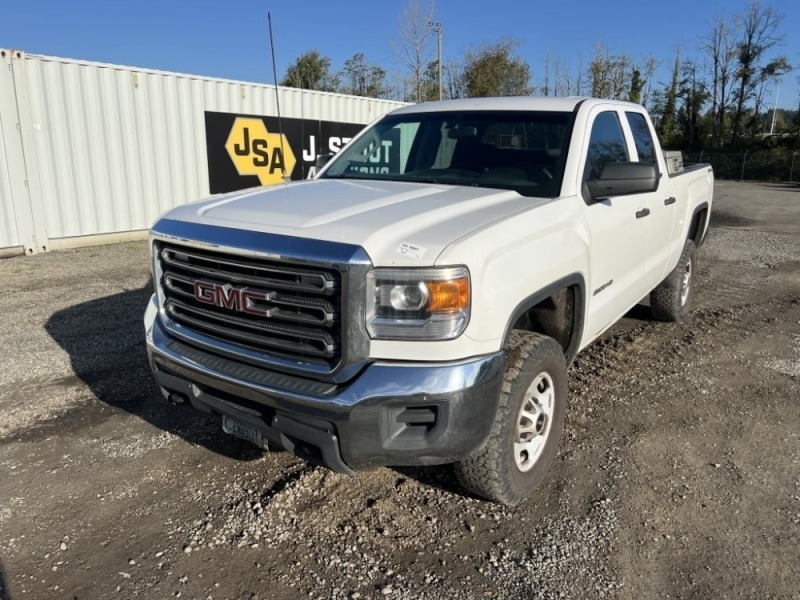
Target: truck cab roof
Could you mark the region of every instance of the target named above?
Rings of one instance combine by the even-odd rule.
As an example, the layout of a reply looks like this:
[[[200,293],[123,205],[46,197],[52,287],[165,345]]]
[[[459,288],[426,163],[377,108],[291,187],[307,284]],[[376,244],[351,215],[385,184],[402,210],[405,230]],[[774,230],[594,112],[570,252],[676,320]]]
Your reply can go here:
[[[468,111],[536,111],[559,112],[573,112],[579,104],[593,105],[598,104],[611,104],[633,107],[643,110],[640,105],[628,102],[592,98],[580,96],[562,97],[541,97],[526,96],[522,97],[474,98],[426,102],[405,106],[390,113],[396,115],[418,113]]]

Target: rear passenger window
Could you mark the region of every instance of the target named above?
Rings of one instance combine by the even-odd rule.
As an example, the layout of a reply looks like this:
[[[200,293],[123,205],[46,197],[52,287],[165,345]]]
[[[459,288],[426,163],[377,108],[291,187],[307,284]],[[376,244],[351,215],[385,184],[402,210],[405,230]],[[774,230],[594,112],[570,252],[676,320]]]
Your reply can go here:
[[[626,116],[632,132],[639,159],[639,162],[656,164],[655,146],[646,120],[643,114],[632,112],[626,112]]]
[[[594,122],[591,133],[586,168],[589,180],[599,178],[604,167],[610,163],[625,162],[629,160],[626,144],[620,122],[616,112],[608,111],[598,115]]]

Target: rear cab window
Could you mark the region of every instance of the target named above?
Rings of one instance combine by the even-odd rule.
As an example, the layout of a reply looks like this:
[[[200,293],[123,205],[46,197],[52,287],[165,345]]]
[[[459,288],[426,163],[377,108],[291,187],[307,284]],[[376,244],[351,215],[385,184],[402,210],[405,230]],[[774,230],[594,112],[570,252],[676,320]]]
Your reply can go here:
[[[643,114],[635,112],[626,112],[626,118],[631,130],[639,162],[657,165],[656,150],[652,135],[646,119]]]

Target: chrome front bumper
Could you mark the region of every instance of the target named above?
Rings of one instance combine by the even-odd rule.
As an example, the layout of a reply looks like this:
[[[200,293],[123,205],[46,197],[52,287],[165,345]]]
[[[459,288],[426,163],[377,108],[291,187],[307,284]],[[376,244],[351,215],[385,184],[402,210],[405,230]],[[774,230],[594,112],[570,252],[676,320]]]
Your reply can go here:
[[[145,317],[145,327],[150,364],[165,396],[204,411],[228,416],[258,429],[265,438],[311,461],[345,473],[381,465],[421,465],[454,462],[485,445],[494,419],[503,376],[504,352],[499,352],[455,362],[372,362],[347,383],[337,384],[299,378],[230,360],[191,346],[169,336],[161,324],[155,299],[150,301]]]

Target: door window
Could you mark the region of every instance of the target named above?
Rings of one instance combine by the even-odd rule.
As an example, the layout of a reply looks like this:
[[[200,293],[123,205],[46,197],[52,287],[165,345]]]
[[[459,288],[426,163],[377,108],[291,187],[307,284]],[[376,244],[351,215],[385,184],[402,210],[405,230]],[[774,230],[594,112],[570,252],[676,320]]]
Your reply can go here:
[[[592,179],[599,178],[604,167],[610,163],[629,161],[629,157],[622,129],[616,112],[608,111],[599,114],[596,118],[592,127],[587,160],[587,178]]]

